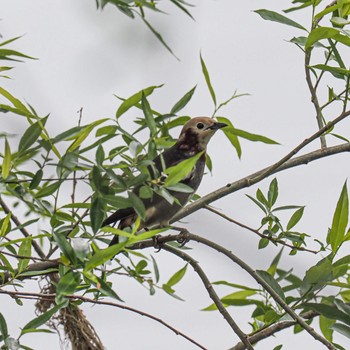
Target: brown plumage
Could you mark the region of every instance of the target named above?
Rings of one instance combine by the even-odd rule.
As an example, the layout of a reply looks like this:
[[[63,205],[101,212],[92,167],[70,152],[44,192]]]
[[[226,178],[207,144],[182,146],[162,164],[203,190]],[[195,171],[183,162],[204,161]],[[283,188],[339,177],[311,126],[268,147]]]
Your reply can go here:
[[[173,191],[168,191],[178,200],[179,204],[175,202],[171,204],[161,196],[154,193],[152,197],[148,199],[142,199],[146,210],[145,219],[141,224],[139,229],[152,227],[157,225],[166,226],[169,224],[169,220],[184,206],[199,186],[203,176],[206,157],[205,153],[208,142],[217,130],[227,125],[218,122],[211,118],[205,117],[197,117],[188,121],[184,126],[176,143],[171,147],[156,157],[153,161],[155,167],[160,174],[164,171],[163,167],[168,168],[177,164],[186,159],[190,158],[203,151],[203,155],[199,158],[191,172],[183,179],[180,182],[192,188],[194,192],[189,193]],[[122,229],[133,225],[137,217],[136,211],[132,208],[119,209],[105,220],[102,225],[103,226],[114,224],[119,221],[118,229]],[[111,245],[118,243],[118,236],[114,236],[110,244]],[[138,196],[138,187],[134,191]],[[152,168],[149,173],[153,174]]]

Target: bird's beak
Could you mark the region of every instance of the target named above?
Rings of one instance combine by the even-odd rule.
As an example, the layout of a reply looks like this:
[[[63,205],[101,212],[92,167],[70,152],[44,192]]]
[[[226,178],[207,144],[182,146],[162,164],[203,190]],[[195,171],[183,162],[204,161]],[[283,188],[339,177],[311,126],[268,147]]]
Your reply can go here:
[[[213,125],[208,128],[209,129],[213,130],[217,130],[222,128],[228,126],[226,123],[215,122]]]

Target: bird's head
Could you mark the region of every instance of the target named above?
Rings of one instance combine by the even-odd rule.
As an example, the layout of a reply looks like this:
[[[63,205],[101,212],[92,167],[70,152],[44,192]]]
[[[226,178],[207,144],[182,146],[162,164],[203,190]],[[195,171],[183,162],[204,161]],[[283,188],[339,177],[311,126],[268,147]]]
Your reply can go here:
[[[204,150],[205,150],[208,143],[210,139],[214,134],[217,130],[227,126],[227,124],[218,122],[212,118],[206,117],[196,117],[189,120],[184,126],[181,132],[177,144],[178,142],[179,147],[189,153],[195,154]]]

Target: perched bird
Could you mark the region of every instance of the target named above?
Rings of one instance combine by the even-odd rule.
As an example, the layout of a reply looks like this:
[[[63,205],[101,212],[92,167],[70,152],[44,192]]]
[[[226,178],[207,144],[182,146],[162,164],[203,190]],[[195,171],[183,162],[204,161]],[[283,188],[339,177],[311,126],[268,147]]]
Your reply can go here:
[[[205,117],[197,117],[189,120],[183,127],[177,142],[171,147],[159,155],[153,160],[154,166],[157,170],[159,174],[163,173],[164,167],[167,168],[174,166],[183,161],[196,155],[201,152],[203,152],[190,173],[183,179],[179,182],[190,187],[194,191],[190,193],[180,192],[169,190],[170,193],[176,198],[178,202],[170,203],[163,197],[155,193],[151,198],[143,199],[143,202],[146,209],[145,216],[145,220],[141,222],[139,229],[145,228],[149,228],[156,225],[167,226],[170,220],[188,201],[199,186],[203,176],[205,165],[206,157],[205,153],[208,142],[217,130],[226,126],[228,124],[218,122],[211,118]],[[118,228],[122,230],[133,225],[137,217],[133,207],[118,210],[110,216],[103,222],[102,227],[119,222]],[[114,236],[110,244],[113,245],[118,243],[119,236]],[[155,172],[149,168],[151,176]],[[134,191],[138,196],[138,187]]]

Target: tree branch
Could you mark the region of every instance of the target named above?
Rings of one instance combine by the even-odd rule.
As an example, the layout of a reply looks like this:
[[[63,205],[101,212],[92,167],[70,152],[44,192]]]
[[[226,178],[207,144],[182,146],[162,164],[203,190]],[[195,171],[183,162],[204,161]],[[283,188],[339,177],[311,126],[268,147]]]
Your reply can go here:
[[[0,197],[0,205],[3,209],[6,214],[11,214],[11,220],[19,227],[21,226],[21,222],[19,220],[12,212],[5,202],[3,200],[1,196]],[[39,245],[36,241],[32,240],[32,245],[36,252],[40,257],[44,259],[45,258],[45,254]],[[18,230],[20,230],[24,237],[30,237],[30,235],[27,230],[23,227],[22,227]]]
[[[214,249],[223,254],[243,269],[260,284],[283,309],[302,327],[316,340],[324,344],[328,349],[333,350],[337,349],[326,339],[321,335],[317,333],[314,329],[305,322],[301,316],[297,315],[275,291],[264,279],[259,276],[260,275],[248,265],[244,261],[240,259],[229,250],[211,241],[197,235],[188,232],[187,236],[189,240],[195,241],[203,244]]]
[[[252,346],[247,338],[247,335],[242,331],[223,305],[219,297],[215,291],[213,287],[208,278],[197,262],[192,257],[181,250],[179,250],[168,245],[163,244],[159,246],[165,250],[179,257],[189,263],[193,267],[194,271],[198,274],[202,281],[211,299],[213,300],[219,311],[235,333],[236,333],[243,343],[245,348],[250,350],[254,350]]]
[[[206,348],[185,334],[168,324],[162,320],[150,314],[131,307],[113,302],[98,300],[93,299],[82,296],[76,295],[68,295],[64,297],[72,301],[79,300],[81,301],[98,305],[103,305],[116,307],[125,310],[133,312],[140,315],[151,319],[161,324],[172,331],[177,335],[179,335],[194,344],[201,349],[206,350]],[[50,294],[38,293],[15,291],[11,291],[0,289],[0,294],[6,294],[16,298],[24,298],[39,299],[54,300],[57,294]]]
[[[341,145],[325,148],[311,152],[293,159],[289,159],[302,148],[300,145],[278,162],[272,165],[250,175],[218,189],[204,196],[180,210],[172,219],[171,223],[175,222],[187,216],[209,204],[229,194],[237,191],[241,189],[249,187],[257,183],[275,173],[304,164],[332,155],[344,152],[350,152],[350,143],[346,143]],[[304,143],[311,138],[309,138],[302,143],[303,147],[310,142]],[[346,116],[350,115],[350,112],[347,112]],[[330,124],[328,123],[326,127]]]
[[[281,239],[275,238],[276,237],[271,237],[262,233],[257,230],[250,227],[235,220],[228,216],[213,208],[208,205],[205,205],[204,208],[212,212],[228,221],[233,223],[256,234],[257,235],[261,238],[263,238],[267,239],[271,242],[276,245],[279,244],[283,245],[289,248],[301,251],[306,251],[317,255],[318,251],[311,250],[304,247],[299,246],[295,246],[291,244],[289,244]]]
[[[313,103],[316,113],[316,118],[319,130],[323,128],[324,124],[322,116],[322,112],[316,91],[317,91],[317,85],[314,86],[312,82],[309,64],[310,66],[311,53],[311,49],[309,49],[305,51],[305,70],[306,80],[311,96],[311,102]],[[324,135],[321,135],[320,138],[321,144],[321,148],[325,148],[327,147],[326,140]]]
[[[274,324],[268,327],[259,330],[253,334],[248,337],[249,341],[253,344],[255,344],[260,341],[269,337],[280,331],[295,325],[297,322],[293,320],[289,320],[285,321],[281,321]],[[314,311],[309,311],[299,315],[305,319],[311,319],[320,315],[318,313]],[[245,345],[241,342],[240,342],[234,346],[228,350],[245,350]]]

